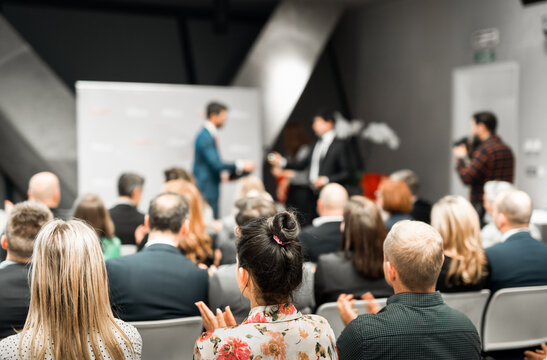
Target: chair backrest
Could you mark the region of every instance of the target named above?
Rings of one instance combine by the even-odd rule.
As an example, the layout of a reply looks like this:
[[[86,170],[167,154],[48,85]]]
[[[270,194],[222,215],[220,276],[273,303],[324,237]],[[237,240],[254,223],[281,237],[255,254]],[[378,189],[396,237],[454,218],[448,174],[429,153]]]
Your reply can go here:
[[[482,339],[484,351],[490,351],[521,348],[535,346],[547,340],[547,286],[536,286],[532,287],[509,288],[500,290],[494,293],[486,310]]]
[[[335,302],[330,302],[321,305],[317,310],[316,314],[321,316],[325,318],[329,323],[334,332],[336,339],[340,335],[345,327],[342,321],[340,316]],[[363,314],[368,313],[366,305],[369,302],[365,300],[357,300],[354,306],[358,313],[359,314]],[[376,299],[376,302],[382,307],[386,305],[387,298]]]
[[[196,316],[184,318],[165,320],[133,322],[131,324],[136,327],[141,335],[143,343],[142,356],[142,360],[153,360],[157,359],[170,360],[191,358],[192,356],[196,339],[200,336],[203,326],[201,317]]]
[[[443,299],[448,306],[461,312],[469,318],[475,326],[479,334],[481,334],[483,314],[490,295],[490,290],[484,288],[484,290],[473,292],[449,293],[442,293]]]
[[[136,253],[138,248],[137,249],[137,245],[128,244],[124,244],[122,245],[120,250],[121,256],[131,255]]]

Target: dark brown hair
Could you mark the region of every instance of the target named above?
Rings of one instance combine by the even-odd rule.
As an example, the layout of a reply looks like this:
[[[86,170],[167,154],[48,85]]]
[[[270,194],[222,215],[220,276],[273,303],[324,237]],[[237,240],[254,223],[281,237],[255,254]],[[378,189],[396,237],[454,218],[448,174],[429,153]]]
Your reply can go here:
[[[100,197],[95,194],[87,194],[82,197],[77,206],[73,216],[88,223],[95,231],[98,237],[112,238],[115,236],[114,225],[108,211]]]
[[[195,178],[192,173],[183,168],[177,167],[174,167],[164,170],[165,182],[169,182],[168,181],[181,179],[192,183],[193,183],[195,186],[196,182]]]
[[[293,291],[299,287],[302,281],[303,271],[303,257],[300,243],[297,238],[299,226],[296,216],[292,213],[285,211],[268,218],[261,217],[241,227],[241,236],[237,243],[237,253],[239,265],[247,270],[258,288],[262,299],[268,305],[280,304],[286,302],[291,298]]]
[[[348,259],[353,258],[353,263],[355,268],[359,273],[368,278],[379,278],[383,276],[383,243],[387,235],[385,226],[377,206],[371,201],[362,196],[352,196],[345,205],[344,210],[344,230],[342,234],[342,249]]]

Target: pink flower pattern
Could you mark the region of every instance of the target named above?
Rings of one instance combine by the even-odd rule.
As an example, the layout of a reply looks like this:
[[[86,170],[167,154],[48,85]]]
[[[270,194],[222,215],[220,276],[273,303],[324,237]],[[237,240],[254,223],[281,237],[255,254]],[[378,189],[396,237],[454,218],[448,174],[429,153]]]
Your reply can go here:
[[[274,305],[254,307],[245,321],[240,325],[233,327],[216,329],[212,331],[203,334],[197,339],[194,354],[194,359],[243,360],[259,359],[263,360],[322,359],[338,360],[334,334],[325,318],[315,315],[303,315],[297,311],[292,303]]]

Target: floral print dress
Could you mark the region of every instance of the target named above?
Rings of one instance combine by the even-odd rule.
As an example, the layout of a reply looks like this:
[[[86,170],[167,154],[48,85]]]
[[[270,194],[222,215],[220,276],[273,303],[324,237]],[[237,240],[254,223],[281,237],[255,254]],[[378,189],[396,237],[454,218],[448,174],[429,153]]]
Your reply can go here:
[[[229,360],[285,360],[338,359],[333,331],[325,319],[316,315],[303,315],[290,303],[280,305],[260,306],[253,308],[245,321],[240,325],[232,327],[214,329],[204,333],[198,338],[194,351],[194,360],[218,359]]]

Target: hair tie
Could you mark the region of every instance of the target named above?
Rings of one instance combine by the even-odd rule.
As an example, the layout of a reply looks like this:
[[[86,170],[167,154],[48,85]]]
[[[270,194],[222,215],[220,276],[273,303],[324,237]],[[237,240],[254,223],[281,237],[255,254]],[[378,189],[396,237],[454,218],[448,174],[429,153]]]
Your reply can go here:
[[[283,246],[289,243],[290,242],[283,242],[275,235],[273,235],[273,238],[278,244]]]

